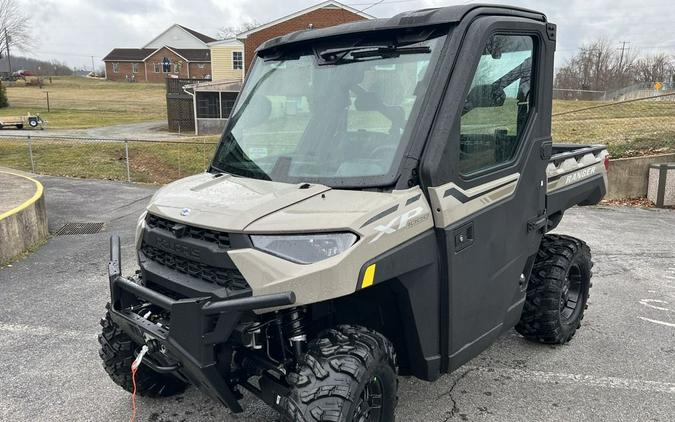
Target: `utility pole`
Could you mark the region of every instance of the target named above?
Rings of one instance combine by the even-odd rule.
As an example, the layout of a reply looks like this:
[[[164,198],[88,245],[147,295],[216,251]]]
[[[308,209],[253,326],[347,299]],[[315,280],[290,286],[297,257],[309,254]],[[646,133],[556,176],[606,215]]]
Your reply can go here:
[[[10,38],[8,34],[6,27],[4,30],[5,37],[6,49],[8,61],[9,72],[9,76],[11,77],[12,71],[10,53],[9,44]]]
[[[621,50],[621,52],[619,64],[619,70],[622,70],[623,61],[624,57],[625,50],[627,49],[626,45],[631,43],[628,41],[621,41],[622,47],[619,49],[616,50]]]
[[[95,74],[94,57],[95,56],[91,56],[92,68],[92,74]]]

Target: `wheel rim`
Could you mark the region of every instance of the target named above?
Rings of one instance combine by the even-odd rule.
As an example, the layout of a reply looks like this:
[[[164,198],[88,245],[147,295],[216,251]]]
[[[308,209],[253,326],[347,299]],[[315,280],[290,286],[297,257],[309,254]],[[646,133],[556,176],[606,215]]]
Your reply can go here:
[[[578,265],[575,264],[571,266],[563,284],[560,299],[560,304],[559,306],[562,322],[568,322],[574,318],[580,306],[583,280],[582,272]]]
[[[383,389],[381,381],[377,377],[373,377],[365,386],[358,400],[353,420],[357,422],[363,422],[380,421],[382,414],[382,405]]]

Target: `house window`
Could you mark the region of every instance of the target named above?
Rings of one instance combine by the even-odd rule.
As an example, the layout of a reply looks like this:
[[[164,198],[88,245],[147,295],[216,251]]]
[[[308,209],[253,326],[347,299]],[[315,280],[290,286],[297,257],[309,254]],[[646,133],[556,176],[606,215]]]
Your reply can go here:
[[[182,62],[177,62],[175,63],[174,64],[174,73],[180,73],[180,72],[182,68]]]
[[[112,69],[113,73],[119,73],[119,63],[112,63]]]
[[[239,51],[235,51],[233,52],[232,53],[232,57],[233,69],[238,70],[244,69],[243,68],[243,52]]]
[[[161,71],[161,67],[162,67],[161,63],[154,63],[154,73],[160,73]]]
[[[139,63],[132,63],[132,73],[134,73],[134,74],[139,72]]]

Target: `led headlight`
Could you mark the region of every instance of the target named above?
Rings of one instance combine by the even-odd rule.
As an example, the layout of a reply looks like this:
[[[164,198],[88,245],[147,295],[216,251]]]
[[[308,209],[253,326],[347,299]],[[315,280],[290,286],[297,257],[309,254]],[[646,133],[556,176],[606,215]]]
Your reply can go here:
[[[353,245],[357,241],[357,236],[352,233],[329,233],[325,234],[293,235],[250,235],[254,246],[258,249],[285,259],[299,263],[306,264],[317,262],[339,254],[343,252]]]

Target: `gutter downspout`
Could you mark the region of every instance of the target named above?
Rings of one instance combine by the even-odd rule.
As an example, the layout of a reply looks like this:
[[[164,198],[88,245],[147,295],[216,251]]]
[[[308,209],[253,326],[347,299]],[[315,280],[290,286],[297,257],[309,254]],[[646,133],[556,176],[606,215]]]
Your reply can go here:
[[[182,88],[185,93],[191,96],[192,96],[193,106],[194,123],[195,131],[195,135],[199,135],[199,131],[197,117],[196,92],[193,87],[193,93],[189,92],[189,86],[185,86]]]

